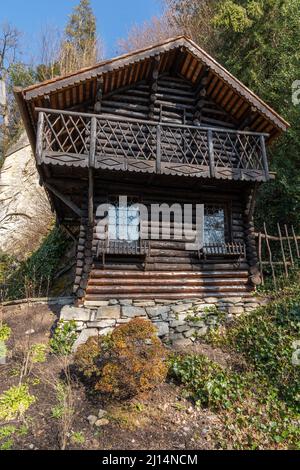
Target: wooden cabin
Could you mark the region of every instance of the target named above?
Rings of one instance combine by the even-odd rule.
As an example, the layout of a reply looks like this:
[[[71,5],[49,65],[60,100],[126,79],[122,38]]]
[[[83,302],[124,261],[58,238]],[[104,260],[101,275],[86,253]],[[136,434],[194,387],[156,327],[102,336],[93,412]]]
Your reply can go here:
[[[15,93],[35,156],[41,183],[47,192],[58,221],[78,238],[76,276],[74,280],[74,292],[80,304],[85,301],[96,304],[106,299],[183,299],[207,297],[247,296],[259,282],[253,220],[256,193],[259,186],[276,176],[269,171],[267,152],[268,145],[289,127],[288,123],[191,40],[185,37],[179,37],[103,62],[72,74],[35,85]],[[147,208],[154,204],[204,204],[203,225],[203,245],[197,249],[187,250],[185,240],[177,235],[175,222],[168,239],[157,237],[153,239],[147,231],[147,220],[138,220],[141,228],[139,237],[118,237],[125,209],[118,206],[119,196],[126,196],[132,204],[143,203]],[[101,203],[108,203],[115,207],[114,215],[108,214],[108,225],[117,225],[117,230],[107,230],[105,239],[99,239],[96,228],[98,223],[97,208]],[[129,208],[130,214],[129,220],[138,218],[140,213]],[[162,222],[158,221],[159,233],[163,231]]]

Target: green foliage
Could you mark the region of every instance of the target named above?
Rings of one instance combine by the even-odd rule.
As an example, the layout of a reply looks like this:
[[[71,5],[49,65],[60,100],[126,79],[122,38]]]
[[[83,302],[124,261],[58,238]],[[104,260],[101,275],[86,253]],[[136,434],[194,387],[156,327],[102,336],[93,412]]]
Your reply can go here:
[[[51,409],[51,413],[53,418],[62,421],[72,417],[74,413],[74,410],[72,404],[71,390],[69,386],[63,381],[59,381],[55,386],[57,399],[57,404]]]
[[[56,328],[53,336],[50,341],[50,346],[53,353],[58,355],[63,356],[69,355],[72,351],[73,344],[76,340],[78,335],[76,331],[76,321],[72,320],[67,322],[61,321],[59,322]]]
[[[14,436],[26,436],[28,433],[28,427],[25,425],[21,425],[18,429],[16,426],[12,425],[6,425],[1,427],[0,428],[0,449],[1,451],[6,450],[10,450],[13,448],[14,442]]]
[[[125,399],[150,390],[162,382],[165,378],[167,371],[166,360],[167,352],[156,334],[156,328],[151,322],[141,319],[133,319],[128,323],[118,327],[109,335],[105,337],[92,337],[83,345],[78,348],[75,357],[75,363],[78,369],[90,382],[94,390],[101,393],[108,398]]]
[[[296,366],[291,362],[294,352],[293,343],[300,340],[300,300],[299,285],[294,292],[289,292],[284,296],[282,292],[276,300],[266,307],[261,308],[246,316],[239,317],[232,326],[222,333],[215,332],[212,337],[214,344],[231,347],[229,348],[243,354],[251,365],[278,391],[279,397],[300,413],[300,366]]]
[[[7,450],[11,450],[13,447],[14,442],[12,438],[10,438],[4,442],[0,444],[0,450],[3,451]]]
[[[24,415],[24,414],[30,406],[31,404],[35,402],[35,397],[29,393],[28,385],[22,384],[17,386],[13,386],[1,394],[0,399],[0,420],[9,421],[17,418]]]
[[[263,376],[252,371],[240,372],[225,369],[202,355],[180,355],[171,357],[170,366],[170,375],[184,385],[184,395],[193,399],[198,406],[205,406],[218,413],[218,417],[223,425],[222,429],[214,429],[214,438],[221,448],[237,449],[300,448],[300,430],[298,424],[300,415],[280,400],[276,388],[273,388]]]
[[[47,352],[47,345],[40,343],[35,343],[37,344],[33,344],[30,348],[30,359],[33,364],[36,363],[42,363],[46,362],[47,358],[46,356]]]
[[[75,444],[83,445],[85,442],[85,437],[83,433],[81,432],[72,432],[71,439],[72,443]]]
[[[11,334],[11,329],[6,323],[2,323],[1,325],[0,323],[0,343],[1,341],[3,342],[7,341],[10,338]]]
[[[66,28],[66,37],[67,41],[73,43],[78,53],[84,53],[86,48],[87,44],[96,40],[96,19],[90,4],[90,0],[80,0],[79,5],[75,7],[73,14],[70,17],[69,22]]]
[[[248,27],[252,26],[253,22],[249,17],[246,9],[242,6],[238,4],[231,0],[227,0],[221,3],[218,12],[214,18],[214,23],[216,27],[228,28],[232,30],[237,33],[245,31]]]
[[[201,0],[165,0],[166,4],[175,10],[175,21],[198,43],[206,49],[231,72],[290,122],[291,127],[269,150],[272,171],[278,172],[276,180],[264,185],[260,188],[256,213],[256,224],[259,229],[264,221],[268,221],[268,228],[276,230],[276,222],[294,224],[296,231],[300,231],[300,141],[299,137],[300,125],[300,105],[294,106],[292,102],[292,83],[300,78],[300,65],[298,47],[300,40],[300,0]]]
[[[206,357],[202,355],[187,355],[181,356],[177,355],[172,357],[170,361],[170,374],[186,386],[187,395],[192,397],[196,404],[202,406],[209,407],[215,410],[222,408],[230,408],[237,400],[241,400],[243,396],[243,380],[236,374],[226,371],[217,364],[211,361]]]
[[[79,5],[75,7],[67,25],[65,31],[65,38],[62,44],[60,63],[62,73],[68,73],[93,64],[97,61],[97,43],[96,20],[90,4],[90,0],[80,0]]]
[[[16,431],[16,426],[11,425],[7,425],[0,428],[0,441],[7,438],[11,437]]]
[[[64,233],[58,228],[54,228],[45,239],[37,251],[36,251],[26,260],[20,263],[11,258],[4,256],[0,259],[0,288],[1,286],[1,281],[7,285],[4,297],[5,300],[18,299],[43,295],[47,296],[51,287],[56,270],[57,270],[62,257],[69,243]]]
[[[298,54],[298,46],[300,39],[300,19],[299,14],[300,0],[288,0],[284,2],[280,0],[252,1],[220,1],[215,19],[220,33],[220,44],[216,55],[225,65],[234,74],[285,117],[292,125],[291,129],[273,147],[271,153],[271,169],[277,172],[277,180],[262,187],[256,213],[257,223],[260,227],[263,221],[268,220],[268,225],[272,228],[276,228],[276,222],[294,224],[299,230],[300,226],[300,178],[298,169],[300,162],[300,144],[299,137],[300,106],[292,105],[292,83],[300,77],[300,68]],[[238,25],[234,27],[237,7],[243,9],[246,21],[239,17]],[[227,3],[226,15],[222,13]]]

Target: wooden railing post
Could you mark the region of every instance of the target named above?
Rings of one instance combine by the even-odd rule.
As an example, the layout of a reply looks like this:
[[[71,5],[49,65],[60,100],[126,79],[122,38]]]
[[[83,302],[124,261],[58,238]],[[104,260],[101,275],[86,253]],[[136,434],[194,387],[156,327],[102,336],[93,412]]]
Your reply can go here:
[[[156,135],[157,139],[156,148],[156,171],[157,173],[161,173],[161,125],[157,125],[157,130]]]
[[[92,116],[91,120],[90,133],[90,138],[89,157],[89,168],[94,168],[95,166],[96,143],[97,123],[97,118]]]
[[[88,218],[89,226],[92,227],[94,223],[94,173],[93,169],[95,168],[96,142],[97,126],[97,117],[91,117],[90,136],[89,161],[89,166],[88,170],[89,174],[88,199]]]
[[[261,150],[262,154],[263,164],[265,175],[267,181],[270,180],[269,168],[267,155],[265,143],[265,138],[262,134],[259,138],[260,138]]]
[[[43,153],[43,148],[44,128],[45,116],[44,112],[39,112],[37,130],[36,152],[36,158],[38,165],[41,165],[42,161]]]
[[[214,154],[213,139],[213,135],[212,130],[208,130],[207,132],[208,148],[209,161],[210,171],[210,177],[213,178],[215,177],[215,165]]]

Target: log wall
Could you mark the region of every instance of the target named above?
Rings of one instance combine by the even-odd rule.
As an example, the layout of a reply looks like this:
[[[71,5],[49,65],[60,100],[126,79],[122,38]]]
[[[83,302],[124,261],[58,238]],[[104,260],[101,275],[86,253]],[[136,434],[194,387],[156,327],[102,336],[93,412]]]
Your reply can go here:
[[[199,257],[197,251],[185,251],[185,241],[176,239],[172,232],[169,240],[150,240],[150,254],[143,262],[137,257],[125,255],[111,257],[107,255],[103,266],[102,259],[97,259],[97,249],[98,239],[95,225],[100,221],[95,217],[93,232],[88,227],[87,220],[82,226],[78,249],[79,262],[75,289],[78,297],[88,302],[95,302],[112,298],[160,299],[197,298],[210,295],[218,297],[247,295],[253,289],[249,283],[249,262],[245,257],[215,256],[210,254],[204,259]],[[107,185],[96,180],[94,194],[94,211],[99,204],[109,202],[121,195],[126,195],[136,201],[143,203],[149,208],[151,204],[198,203],[210,204],[224,207],[226,212],[226,241],[231,242],[245,243],[247,239],[246,233],[248,229],[243,214],[245,209],[245,197],[241,190],[223,191],[202,187],[201,193],[190,190],[176,192],[174,188],[154,188],[134,189],[132,185],[120,184]],[[87,215],[87,202],[82,206]]]

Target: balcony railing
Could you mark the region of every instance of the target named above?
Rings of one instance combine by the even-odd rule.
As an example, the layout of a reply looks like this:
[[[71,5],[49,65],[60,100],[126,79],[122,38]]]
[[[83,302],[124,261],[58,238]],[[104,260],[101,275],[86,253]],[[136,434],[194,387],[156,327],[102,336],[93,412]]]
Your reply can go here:
[[[125,171],[168,174],[226,179],[265,181],[270,179],[265,144],[266,134],[182,125],[158,122],[140,121],[112,116],[107,117],[80,113],[39,109],[39,115],[37,141],[37,164],[48,164],[87,167]]]

